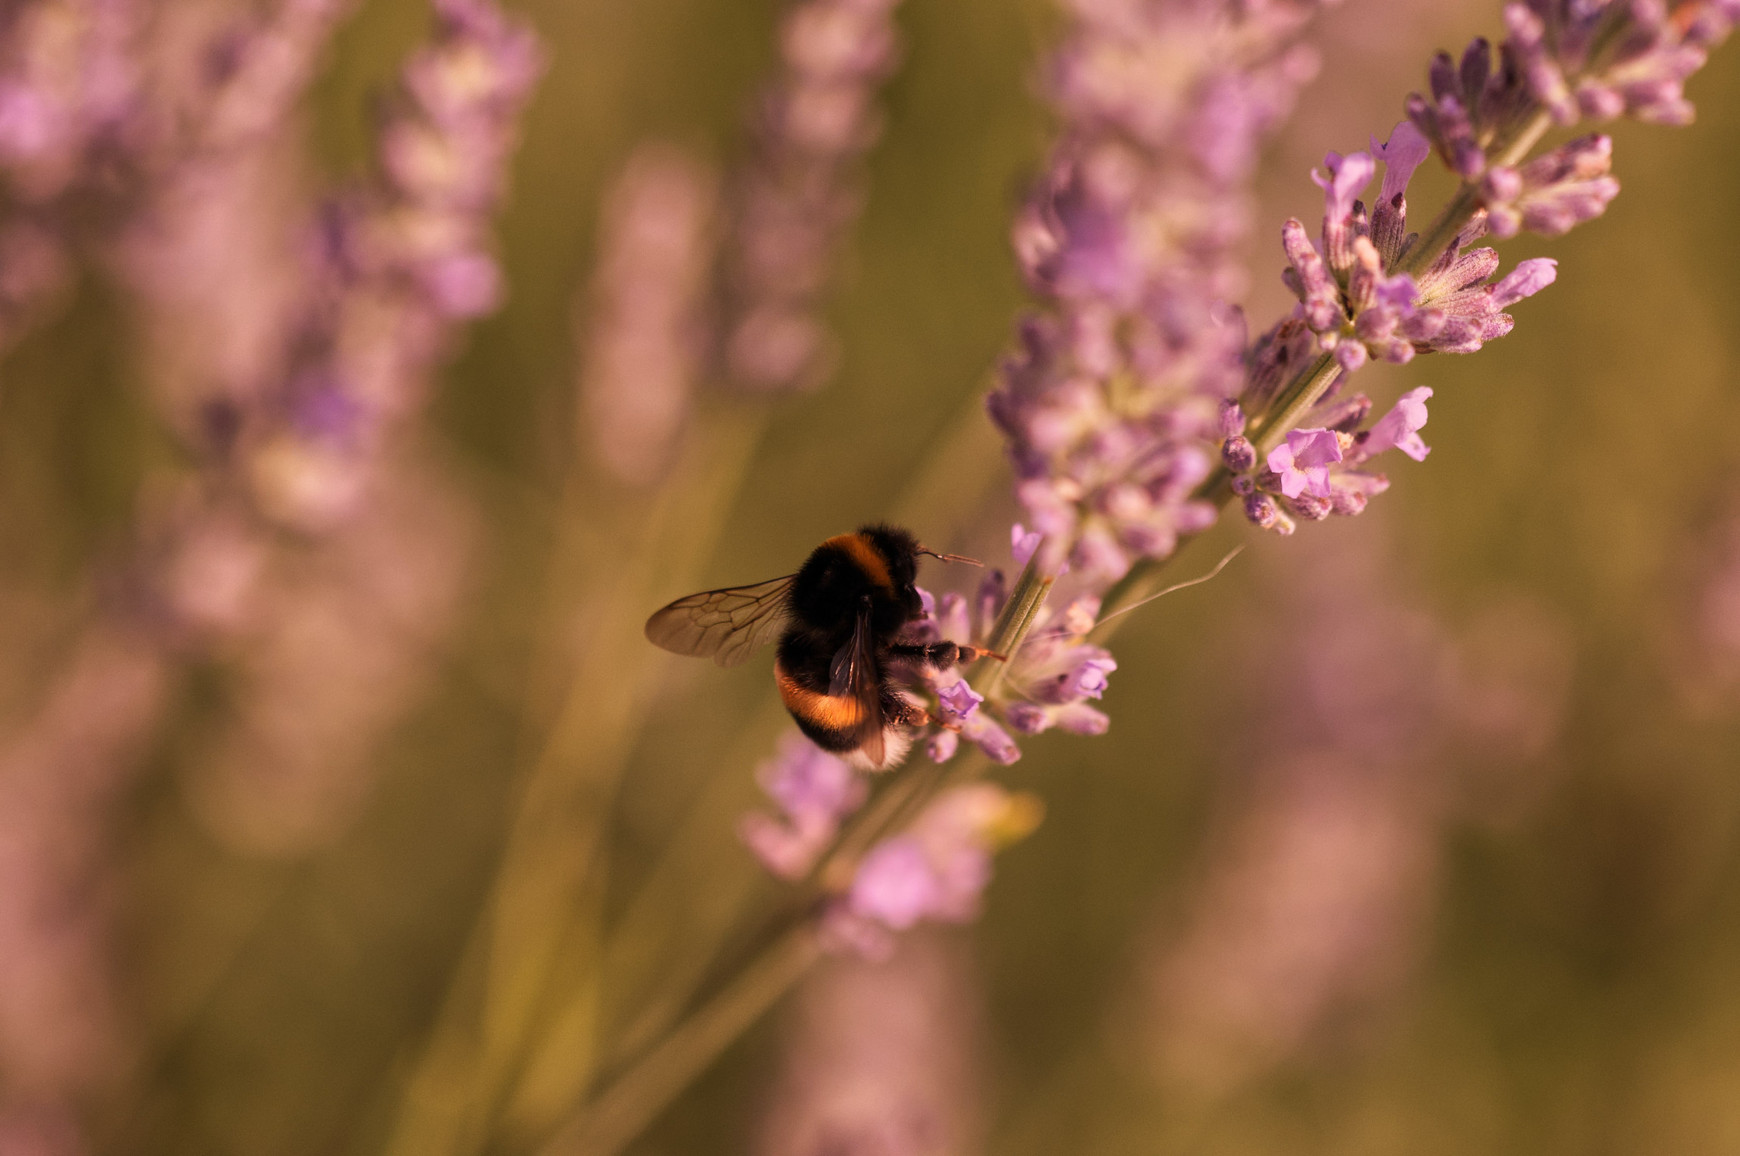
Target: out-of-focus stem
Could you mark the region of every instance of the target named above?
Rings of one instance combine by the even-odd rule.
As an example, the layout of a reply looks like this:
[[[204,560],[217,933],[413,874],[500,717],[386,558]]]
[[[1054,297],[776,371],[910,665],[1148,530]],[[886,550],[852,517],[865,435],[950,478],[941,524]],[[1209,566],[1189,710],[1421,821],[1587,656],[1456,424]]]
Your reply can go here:
[[[599,980],[597,905],[585,900],[600,887],[600,848],[611,801],[650,704],[652,679],[664,657],[641,637],[644,590],[664,582],[691,583],[723,520],[764,427],[765,408],[726,403],[706,418],[678,470],[651,503],[623,500],[599,526],[581,525],[578,509],[569,508],[570,533],[604,534],[605,553],[570,544],[587,571],[577,586],[591,612],[591,637],[568,681],[560,706],[519,794],[501,866],[425,1055],[410,1078],[389,1154],[396,1156],[436,1156],[480,1151],[533,1047],[552,1020],[560,1027],[585,1008]],[[551,1110],[586,1086],[595,1060],[588,1045],[560,1057],[563,1073],[546,1073],[531,1082],[547,1089]],[[575,577],[558,571],[558,583]]]
[[[650,1053],[565,1124],[539,1151],[539,1156],[611,1156],[636,1137],[668,1103],[803,976],[820,957],[820,947],[807,924],[790,931],[742,971],[733,983],[680,1024]]]

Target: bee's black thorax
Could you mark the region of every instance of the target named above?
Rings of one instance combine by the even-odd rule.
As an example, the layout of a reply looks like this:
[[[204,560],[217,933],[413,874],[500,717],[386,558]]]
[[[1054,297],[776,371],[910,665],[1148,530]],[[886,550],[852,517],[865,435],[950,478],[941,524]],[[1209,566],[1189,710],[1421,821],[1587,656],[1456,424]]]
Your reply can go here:
[[[889,642],[900,629],[921,612],[915,586],[917,544],[906,532],[886,526],[867,526],[854,533],[831,538],[812,552],[796,575],[789,598],[793,623],[786,636],[798,635],[831,653],[850,641],[862,606],[869,605],[873,633],[879,642]]]

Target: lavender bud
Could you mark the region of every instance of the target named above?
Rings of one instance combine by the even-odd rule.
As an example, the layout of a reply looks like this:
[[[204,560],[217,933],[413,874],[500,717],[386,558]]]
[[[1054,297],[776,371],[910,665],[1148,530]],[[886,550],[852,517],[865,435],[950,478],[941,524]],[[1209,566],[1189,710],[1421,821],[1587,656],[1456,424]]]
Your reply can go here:
[[[1236,399],[1226,398],[1221,401],[1220,430],[1223,437],[1229,438],[1243,433],[1246,426],[1246,419],[1243,411]]]
[[[1004,711],[1005,721],[1018,733],[1026,735],[1038,735],[1051,727],[1050,713],[1043,707],[1034,703],[1016,702],[1010,704]]]
[[[1343,516],[1354,516],[1363,512],[1368,503],[1368,498],[1363,492],[1336,486],[1331,497],[1332,513]]]
[[[1331,500],[1306,493],[1283,499],[1288,511],[1301,519],[1309,521],[1321,521],[1329,515],[1331,507]]]
[[[1242,474],[1249,470],[1256,464],[1257,458],[1255,447],[1243,436],[1231,436],[1224,442],[1222,449],[1222,459],[1227,469],[1236,474]]]
[[[1104,735],[1109,729],[1110,718],[1103,712],[1084,703],[1073,703],[1058,708],[1054,716],[1054,724],[1060,729],[1072,734],[1086,736]]]
[[[1273,498],[1264,493],[1251,493],[1244,498],[1243,505],[1246,518],[1261,529],[1271,529],[1276,527],[1280,513]]]

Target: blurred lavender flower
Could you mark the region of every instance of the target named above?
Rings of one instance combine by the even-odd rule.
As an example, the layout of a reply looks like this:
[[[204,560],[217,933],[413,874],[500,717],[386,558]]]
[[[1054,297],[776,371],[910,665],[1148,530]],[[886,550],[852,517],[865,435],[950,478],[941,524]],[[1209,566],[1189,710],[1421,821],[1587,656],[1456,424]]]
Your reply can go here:
[[[1150,1043],[1165,1081],[1211,1096],[1224,1095],[1312,1046],[1347,1042],[1348,1031],[1381,1010],[1411,972],[1432,907],[1444,829],[1469,815],[1492,816],[1491,795],[1525,795],[1523,763],[1539,755],[1563,721],[1570,666],[1564,637],[1536,615],[1500,614],[1508,658],[1495,651],[1485,626],[1460,636],[1398,595],[1389,560],[1385,522],[1333,539],[1314,538],[1270,563],[1269,619],[1252,624],[1251,668],[1237,678],[1258,688],[1259,710],[1226,752],[1244,770],[1227,793],[1229,817],[1207,851],[1207,863],[1183,926],[1155,960]]]
[[[213,835],[244,855],[282,857],[308,854],[347,830],[380,780],[379,749],[434,679],[462,595],[479,528],[470,505],[429,462],[389,462],[370,504],[295,558],[280,557],[238,584],[212,578],[233,556],[219,555],[190,592],[244,588],[248,604],[228,618],[231,708],[198,735],[181,771],[188,805]]]
[[[31,328],[50,307],[56,298],[64,295],[71,278],[68,255],[55,231],[28,219],[14,219],[0,226],[0,355],[4,354],[21,334]]]
[[[818,1152],[875,1156],[962,1156],[978,1150],[978,1038],[977,993],[963,944],[936,936],[905,936],[893,956],[882,963],[839,958],[824,963],[798,993],[784,1044],[785,1059],[753,1151],[765,1156],[817,1156]]]
[[[1064,122],[1047,174],[1016,222],[1015,247],[1030,287],[1047,308],[1023,324],[1021,346],[989,400],[991,416],[1008,437],[1028,525],[1044,536],[1048,571],[1067,561],[1105,583],[1123,576],[1134,556],[1166,556],[1181,536],[1204,530],[1215,518],[1215,508],[1192,494],[1212,470],[1220,401],[1238,392],[1242,324],[1217,306],[1244,288],[1236,251],[1249,230],[1249,176],[1262,141],[1285,117],[1299,87],[1315,73],[1316,57],[1294,40],[1318,5],[1305,1],[1241,5],[1080,0],[1070,5],[1075,22],[1050,65],[1050,92]]]
[[[169,687],[163,654],[145,639],[100,625],[86,631],[30,719],[10,734],[0,753],[0,1146],[37,1156],[74,1156],[87,1150],[82,1139],[86,1111],[124,1073],[131,1054],[130,1031],[108,972],[113,948],[110,921],[115,896],[108,832],[142,748],[150,739]]]
[[[658,478],[668,467],[702,368],[707,322],[703,307],[715,253],[716,181],[711,171],[673,146],[655,142],[637,147],[606,199],[590,298],[583,308],[581,392],[585,418],[580,434],[611,474],[629,484],[644,485]]]
[[[279,0],[263,11],[237,21],[207,5],[162,6],[131,0],[33,0],[9,6],[0,16],[0,172],[14,217],[6,222],[0,293],[0,347],[24,325],[41,315],[66,277],[72,249],[88,249],[107,259],[106,245],[121,234],[121,264],[130,265],[138,226],[177,212],[172,203],[193,198],[205,209],[224,206],[223,197],[208,196],[237,149],[283,146],[284,138],[268,139],[284,126],[337,19],[351,6],[349,0]]]
[[[753,119],[751,157],[731,187],[729,241],[724,262],[720,360],[728,381],[746,391],[780,391],[810,388],[826,375],[832,343],[817,312],[843,235],[861,211],[863,194],[857,172],[863,156],[881,132],[875,101],[878,87],[894,71],[900,51],[892,14],[899,0],[795,0],[780,19],[780,72],[761,96]]]
[[[786,735],[776,756],[758,768],[757,778],[767,795],[780,808],[778,819],[757,811],[745,816],[738,828],[744,841],[771,873],[784,879],[798,879],[808,872],[837,835],[841,821],[860,808],[868,794],[866,785],[843,760],[823,751],[798,733]]]
[[[905,831],[877,843],[860,860],[844,895],[835,900],[821,923],[824,941],[837,950],[849,950],[874,958],[886,958],[894,948],[889,932],[904,931],[924,921],[967,922],[977,916],[981,893],[990,880],[992,852],[1023,838],[1037,827],[1043,812],[1039,799],[985,782],[949,788],[937,796]]]
[[[194,140],[185,146],[197,157],[232,149],[282,128],[294,105],[310,83],[320,55],[339,20],[357,5],[357,0],[275,0],[270,8],[237,20],[206,45],[199,62],[202,84],[192,87],[192,96],[199,104]]]
[[[436,25],[430,43],[411,57],[379,133],[380,174],[372,184],[327,204],[314,257],[318,269],[290,371],[278,386],[269,428],[257,434],[248,467],[255,497],[267,515],[292,525],[315,528],[341,521],[363,499],[379,449],[425,395],[428,371],[449,344],[455,324],[490,312],[501,299],[500,275],[488,245],[488,224],[504,187],[520,110],[543,66],[534,36],[484,0],[435,0]]]
[[[151,8],[141,0],[26,0],[8,5],[0,17],[0,164],[10,196],[26,206],[47,207],[75,186],[98,181],[105,166],[137,149],[148,119],[144,88],[146,54],[140,50]]]

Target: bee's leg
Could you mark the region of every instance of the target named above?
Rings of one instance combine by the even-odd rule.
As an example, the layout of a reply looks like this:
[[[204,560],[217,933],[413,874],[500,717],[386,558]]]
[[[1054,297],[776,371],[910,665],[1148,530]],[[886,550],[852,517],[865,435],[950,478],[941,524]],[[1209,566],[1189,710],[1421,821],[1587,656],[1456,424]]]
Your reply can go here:
[[[890,647],[888,653],[894,657],[915,660],[939,669],[948,669],[957,665],[971,663],[981,658],[988,657],[1004,660],[1004,656],[976,647],[960,645],[950,641],[945,640],[932,643],[919,645],[895,645]]]
[[[921,727],[929,725],[933,720],[929,712],[922,706],[912,701],[903,695],[894,695],[885,700],[883,706],[884,718],[887,723],[900,726]]]
[[[952,642],[945,640],[926,644],[892,645],[888,652],[895,657],[920,662],[926,665],[945,670],[958,662],[961,648]]]
[[[962,646],[957,649],[959,650],[958,661],[962,663],[971,663],[983,658],[989,658],[1004,662],[1008,661],[1007,656],[981,648]]]

